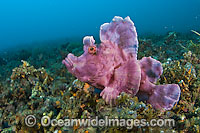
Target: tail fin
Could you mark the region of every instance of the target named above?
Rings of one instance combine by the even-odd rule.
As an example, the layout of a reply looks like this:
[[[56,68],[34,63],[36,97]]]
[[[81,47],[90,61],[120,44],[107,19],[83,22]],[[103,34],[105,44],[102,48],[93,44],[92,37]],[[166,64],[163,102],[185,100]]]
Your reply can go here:
[[[148,100],[148,101],[154,108],[158,109],[162,109],[169,110],[173,107],[176,102],[178,102],[180,95],[180,87],[176,84],[169,84],[165,85],[157,85],[153,87],[155,87],[153,92],[150,96]]]

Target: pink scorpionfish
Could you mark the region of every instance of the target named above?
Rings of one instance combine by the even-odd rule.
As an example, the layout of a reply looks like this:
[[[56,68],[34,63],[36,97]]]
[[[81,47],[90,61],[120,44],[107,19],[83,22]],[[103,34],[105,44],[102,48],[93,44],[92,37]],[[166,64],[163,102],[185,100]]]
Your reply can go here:
[[[121,92],[125,92],[129,94],[136,95],[138,91],[146,93],[148,96],[147,102],[151,104],[154,108],[168,110],[172,108],[176,102],[178,102],[180,95],[180,89],[177,84],[157,85],[154,84],[161,75],[163,70],[162,66],[160,62],[150,57],[144,57],[140,60],[137,60],[138,42],[136,29],[133,23],[128,16],[124,19],[120,17],[115,16],[111,22],[101,25],[100,30],[100,36],[101,44],[97,46],[93,37],[94,36],[88,36],[84,37],[83,41],[84,47],[83,45],[84,52],[79,58],[70,53],[62,62],[67,67],[68,71],[75,75],[78,79],[102,90],[100,94],[104,100],[108,103],[112,104]]]

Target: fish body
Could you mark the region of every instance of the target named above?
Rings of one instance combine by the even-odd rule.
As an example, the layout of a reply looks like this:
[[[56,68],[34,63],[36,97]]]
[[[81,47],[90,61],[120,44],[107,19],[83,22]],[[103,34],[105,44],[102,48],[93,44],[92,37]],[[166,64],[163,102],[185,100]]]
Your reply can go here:
[[[97,46],[93,37],[89,36],[84,37],[83,41],[84,47],[83,45],[84,52],[81,56],[77,57],[70,53],[62,62],[67,68],[69,72],[70,72],[80,80],[98,88],[102,90],[100,94],[106,102],[112,104],[121,92],[125,92],[134,95],[136,95],[139,91],[148,95],[148,101],[154,108],[159,109],[163,109],[168,110],[172,108],[176,102],[178,102],[180,95],[180,89],[177,84],[155,85],[155,83],[159,78],[163,71],[162,66],[160,62],[150,57],[144,57],[140,60],[137,59],[138,45],[137,33],[134,24],[129,17],[123,18],[115,16],[111,22],[101,25],[100,30],[100,37],[101,43]]]

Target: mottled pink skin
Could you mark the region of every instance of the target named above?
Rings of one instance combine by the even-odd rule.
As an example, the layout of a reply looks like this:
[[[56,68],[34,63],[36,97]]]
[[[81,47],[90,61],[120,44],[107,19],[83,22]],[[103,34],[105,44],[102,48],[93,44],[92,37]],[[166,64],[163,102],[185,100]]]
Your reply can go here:
[[[100,31],[100,37],[101,43],[98,48],[95,44],[94,45],[95,41],[92,36],[87,36],[83,39],[84,49],[84,53],[79,57],[74,56],[73,54],[69,54],[62,63],[67,67],[68,71],[74,75],[80,80],[88,83],[98,88],[103,89],[101,93],[102,98],[106,100],[106,102],[112,104],[116,98],[121,92],[125,92],[134,95],[136,95],[139,90],[142,92],[147,93],[149,96],[148,102],[156,109],[163,109],[167,110],[171,109],[176,102],[178,102],[180,95],[180,90],[179,86],[175,84],[161,85],[154,85],[155,81],[161,76],[163,70],[160,62],[150,57],[144,57],[138,61],[137,58],[137,52],[138,46],[137,33],[134,24],[127,16],[124,20],[120,17],[114,17],[111,23],[106,23],[101,26]],[[87,50],[92,46],[96,47],[96,54],[92,54]]]

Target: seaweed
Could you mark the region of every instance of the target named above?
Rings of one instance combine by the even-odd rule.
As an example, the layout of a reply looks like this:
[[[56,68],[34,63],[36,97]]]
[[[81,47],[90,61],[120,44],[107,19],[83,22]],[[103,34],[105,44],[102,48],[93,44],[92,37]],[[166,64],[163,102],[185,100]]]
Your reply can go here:
[[[181,96],[179,101],[171,110],[165,111],[152,109],[152,106],[145,101],[141,101],[137,96],[131,96],[125,93],[121,93],[118,97],[115,105],[108,105],[99,95],[99,90],[88,84],[78,80],[65,69],[61,62],[63,57],[70,51],[77,55],[81,53],[80,47],[83,47],[78,44],[74,45],[70,42],[62,45],[56,49],[48,49],[48,52],[40,51],[39,52],[32,50],[35,55],[31,54],[27,61],[16,61],[9,59],[9,62],[3,65],[1,73],[2,76],[0,84],[0,131],[5,132],[79,132],[91,133],[96,132],[178,132],[200,132],[200,72],[199,43],[194,40],[188,40],[180,39],[179,34],[172,32],[164,37],[157,37],[153,36],[149,39],[140,39],[139,58],[143,56],[153,56],[162,61],[163,69],[163,74],[156,84],[165,84],[174,83],[179,84],[181,91]],[[44,116],[48,116],[52,119],[96,119],[97,116],[100,119],[112,118],[119,119],[123,118],[126,119],[138,120],[144,119],[148,121],[155,119],[174,119],[176,122],[174,127],[144,126],[135,127],[135,126],[128,128],[124,125],[119,127],[115,126],[106,126],[102,127],[98,126],[82,126],[78,125],[58,127],[60,126],[42,126],[40,120]],[[36,124],[32,127],[28,127],[25,122],[25,117],[31,114],[35,116],[37,120]],[[77,50],[73,50],[76,46]],[[175,48],[175,52],[171,50]],[[48,59],[48,61],[43,61]]]

